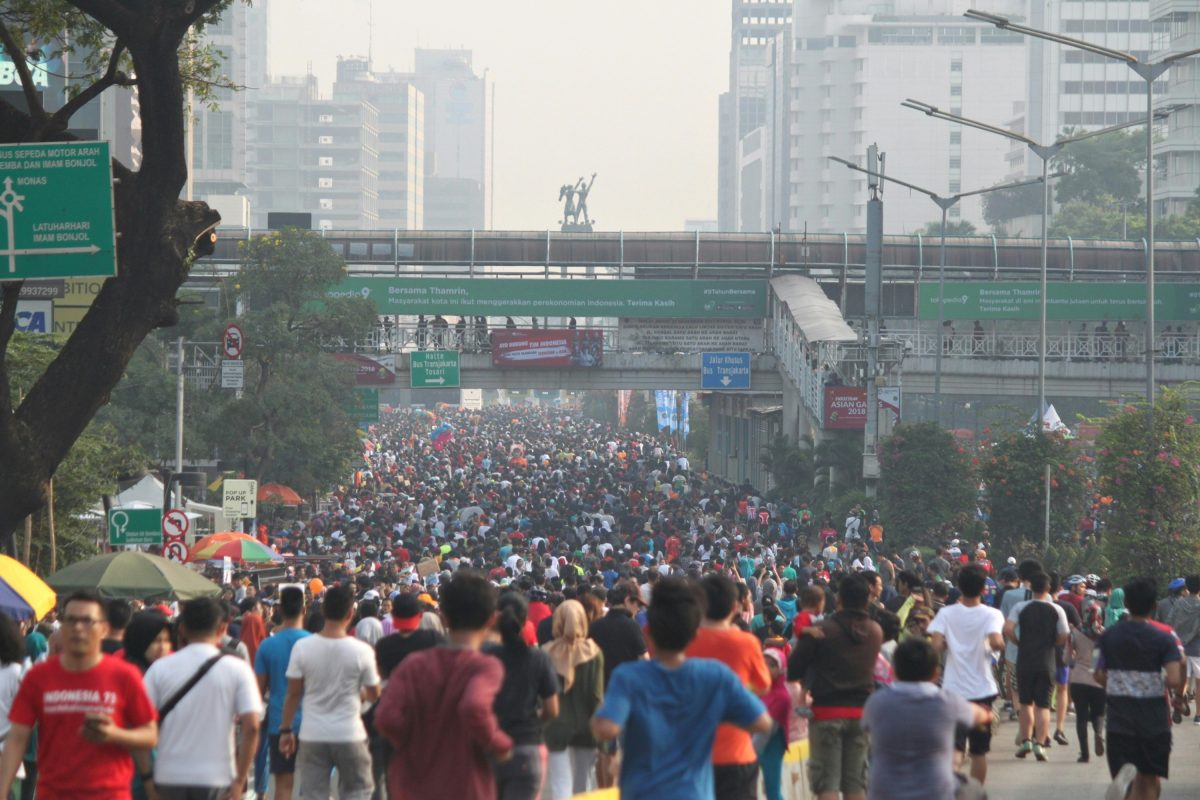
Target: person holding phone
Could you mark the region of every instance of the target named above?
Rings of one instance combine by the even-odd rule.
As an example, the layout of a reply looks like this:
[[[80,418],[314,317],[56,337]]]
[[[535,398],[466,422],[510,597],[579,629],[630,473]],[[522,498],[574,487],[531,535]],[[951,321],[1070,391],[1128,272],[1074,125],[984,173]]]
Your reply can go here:
[[[137,668],[121,659],[104,655],[100,645],[109,632],[104,601],[95,592],[83,591],[74,594],[65,602],[61,630],[62,652],[31,668],[19,688],[9,714],[11,726],[0,761],[0,797],[8,797],[35,724],[39,730],[37,760],[39,768],[36,791],[40,796],[129,800],[134,770],[132,751],[148,751],[157,745],[156,715]]]

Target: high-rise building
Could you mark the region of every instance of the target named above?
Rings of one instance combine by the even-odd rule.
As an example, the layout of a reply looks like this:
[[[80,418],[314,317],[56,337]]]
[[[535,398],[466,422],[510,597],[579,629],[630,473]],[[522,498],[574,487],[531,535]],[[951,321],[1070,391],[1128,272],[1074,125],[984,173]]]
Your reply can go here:
[[[1155,190],[1155,212],[1163,215],[1183,213],[1196,198],[1200,185],[1200,58],[1182,59],[1171,66],[1165,91],[1156,89],[1156,106],[1172,108],[1162,135],[1155,143],[1154,152],[1157,168]],[[1153,48],[1155,59],[1171,53],[1200,48],[1200,5],[1194,0],[1149,0],[1149,15],[1157,27]]]
[[[796,0],[794,15],[795,45],[792,74],[789,230],[862,232],[866,229],[867,177],[830,160],[830,155],[863,162],[867,146],[875,142],[887,156],[887,173],[947,194],[998,184],[1007,173],[1006,146],[992,135],[929,119],[899,105],[905,98],[915,98],[965,116],[1000,122],[1010,119],[1017,104],[1025,99],[1026,52],[1023,37],[960,16],[971,4],[962,0]],[[909,198],[893,187],[885,191],[885,231],[912,232],[939,216],[936,208],[922,198]],[[952,220],[964,219],[984,228],[980,199],[966,198],[950,210]],[[1023,17],[1025,0],[993,0],[989,11]],[[886,202],[891,197],[904,198],[904,202]]]
[[[350,230],[379,227],[378,201],[378,110],[370,102],[357,99],[329,100],[318,97],[316,77],[278,79],[260,91],[253,105],[249,128],[248,180],[254,228],[265,227],[269,212],[310,212],[316,228]]]
[[[373,73],[367,59],[347,58],[339,59],[337,77],[333,90],[334,100],[358,99],[368,101],[378,110],[379,193],[378,220],[380,227],[413,230],[422,228],[424,213],[424,176],[425,156],[424,133],[424,97],[409,76],[394,72]]]
[[[781,139],[776,147],[776,132],[786,131],[786,83],[790,64],[793,0],[733,0],[728,91],[721,95],[719,103],[718,223],[722,231],[761,231],[787,219],[780,208],[773,216],[771,196],[778,192],[782,197],[787,173],[787,148]]]
[[[482,229],[491,225],[492,99],[487,69],[481,77],[474,73],[471,51],[416,49],[415,70],[411,75],[397,75],[395,79],[411,81],[424,97],[424,229]]]
[[[201,200],[213,196],[238,194],[245,190],[247,91],[216,87],[213,91],[216,107],[210,108],[199,102],[193,108],[194,127],[189,133],[192,197]],[[205,30],[204,44],[211,47],[217,56],[219,74],[235,87],[247,86],[247,21],[249,9],[242,3],[234,3],[224,12],[216,23]]]

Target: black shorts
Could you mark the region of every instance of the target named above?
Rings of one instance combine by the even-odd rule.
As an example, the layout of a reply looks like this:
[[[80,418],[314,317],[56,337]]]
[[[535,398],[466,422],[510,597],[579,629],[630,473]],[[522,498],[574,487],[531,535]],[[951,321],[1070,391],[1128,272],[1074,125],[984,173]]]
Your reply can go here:
[[[269,773],[273,775],[289,775],[295,773],[296,758],[295,753],[290,757],[284,757],[279,748],[280,734],[269,735]]]
[[[1168,732],[1152,736],[1136,736],[1109,732],[1106,741],[1106,755],[1111,774],[1114,778],[1122,766],[1127,763],[1133,764],[1140,773],[1168,778],[1168,769],[1172,743],[1172,734]]]
[[[972,755],[984,755],[990,752],[990,745],[992,737],[992,727],[989,723],[984,729],[956,727],[955,740],[955,746],[958,751],[968,753]],[[970,702],[981,707],[991,714],[996,696],[972,700]]]
[[[1038,708],[1047,709],[1051,707],[1051,696],[1054,686],[1054,677],[1048,669],[1033,669],[1022,671],[1018,669],[1017,676],[1017,688],[1019,703],[1023,705],[1033,705]]]
[[[714,795],[717,800],[757,800],[758,766],[757,762],[752,764],[722,765],[714,765]]]

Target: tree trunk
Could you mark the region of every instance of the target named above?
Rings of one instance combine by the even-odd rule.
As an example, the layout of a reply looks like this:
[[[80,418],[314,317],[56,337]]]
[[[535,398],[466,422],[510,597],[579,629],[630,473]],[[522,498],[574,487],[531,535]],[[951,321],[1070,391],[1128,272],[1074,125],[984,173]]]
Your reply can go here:
[[[54,574],[57,570],[57,543],[55,517],[54,484],[53,478],[49,480],[48,493],[47,514],[50,545],[50,566],[49,570],[50,574]]]

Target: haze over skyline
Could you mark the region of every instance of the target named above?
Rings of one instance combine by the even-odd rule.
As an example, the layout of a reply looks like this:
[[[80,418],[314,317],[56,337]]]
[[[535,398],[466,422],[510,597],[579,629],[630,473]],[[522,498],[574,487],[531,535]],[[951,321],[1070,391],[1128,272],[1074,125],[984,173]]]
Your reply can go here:
[[[454,0],[432,4],[375,2],[372,62],[377,70],[411,70],[415,47],[471,49],[477,74],[487,69],[496,86],[494,193],[495,229],[555,229],[562,210],[556,199],[561,184],[598,172],[590,205],[599,230],[681,230],[685,219],[716,217],[718,95],[727,88],[730,15],[728,0],[610,0],[606,2],[523,0]],[[272,4],[270,43],[272,76],[301,75],[313,70],[326,94],[335,76],[337,56],[367,56],[370,0],[288,0]]]

